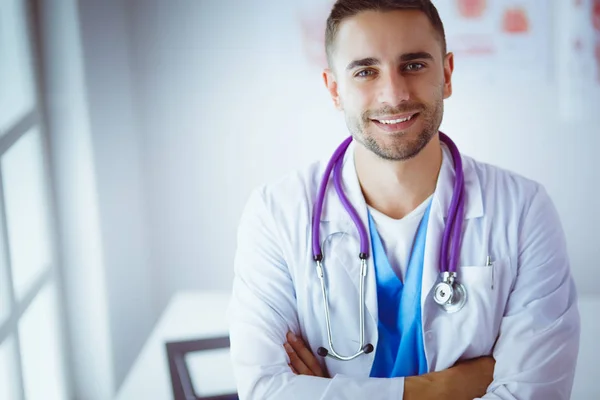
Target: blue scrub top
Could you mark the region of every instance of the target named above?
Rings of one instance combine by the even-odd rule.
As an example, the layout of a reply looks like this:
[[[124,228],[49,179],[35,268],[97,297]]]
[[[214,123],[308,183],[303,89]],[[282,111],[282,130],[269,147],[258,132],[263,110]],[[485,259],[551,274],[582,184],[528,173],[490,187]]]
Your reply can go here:
[[[378,342],[370,377],[402,377],[420,375],[428,372],[427,362],[424,349],[421,314],[421,294],[422,278],[427,228],[431,205],[430,202],[420,223],[414,242],[404,283],[399,278],[391,267],[373,219],[369,212],[369,224],[374,262],[376,274],[378,309]]]

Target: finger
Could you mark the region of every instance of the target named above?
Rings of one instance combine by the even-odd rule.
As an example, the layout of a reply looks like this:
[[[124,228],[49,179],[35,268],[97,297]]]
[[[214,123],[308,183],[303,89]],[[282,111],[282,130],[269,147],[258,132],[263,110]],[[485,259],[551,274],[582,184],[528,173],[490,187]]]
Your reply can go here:
[[[309,375],[314,376],[313,372],[302,360],[289,343],[285,342],[284,347],[287,353],[293,370],[295,370],[297,374],[302,375]]]
[[[323,377],[325,376],[321,367],[321,366],[316,358],[306,345],[303,340],[299,337],[290,332],[288,334],[288,341],[291,345],[294,350],[298,355],[305,365],[317,376]]]
[[[300,337],[295,335],[291,331],[288,334],[288,341],[291,345],[294,350],[298,355],[305,365],[317,376],[323,377],[325,376],[319,362]]]
[[[298,373],[295,369],[291,363],[288,363],[288,364],[290,368],[294,374],[298,375]]]

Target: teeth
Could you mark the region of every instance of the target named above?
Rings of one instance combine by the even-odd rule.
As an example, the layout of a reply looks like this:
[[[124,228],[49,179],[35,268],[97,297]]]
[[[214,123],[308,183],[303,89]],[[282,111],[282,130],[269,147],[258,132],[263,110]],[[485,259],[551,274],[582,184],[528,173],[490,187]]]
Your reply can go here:
[[[378,120],[378,122],[385,124],[396,124],[408,121],[413,117],[411,116],[408,117],[403,119],[387,120]]]

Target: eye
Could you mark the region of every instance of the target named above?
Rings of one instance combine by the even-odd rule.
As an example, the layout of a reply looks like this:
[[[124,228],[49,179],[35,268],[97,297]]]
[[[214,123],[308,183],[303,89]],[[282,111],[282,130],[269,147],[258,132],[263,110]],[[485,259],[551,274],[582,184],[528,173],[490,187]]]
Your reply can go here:
[[[416,72],[421,70],[426,67],[425,66],[423,63],[409,63],[411,64],[407,64],[404,68],[405,71],[410,72]]]
[[[354,76],[360,78],[364,78],[372,76],[375,72],[374,71],[369,69],[364,69],[366,70],[361,70],[357,72]]]

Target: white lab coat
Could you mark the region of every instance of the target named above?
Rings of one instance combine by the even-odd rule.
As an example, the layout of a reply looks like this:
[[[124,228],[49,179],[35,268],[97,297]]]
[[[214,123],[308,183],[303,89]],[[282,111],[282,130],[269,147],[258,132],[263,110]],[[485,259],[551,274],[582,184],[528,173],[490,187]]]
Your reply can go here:
[[[569,399],[578,351],[580,330],[576,293],[570,270],[563,231],[553,203],[541,185],[510,172],[474,160],[463,155],[466,201],[463,234],[458,275],[468,292],[468,301],[462,311],[452,314],[445,313],[433,300],[431,292],[439,276],[439,249],[446,216],[453,190],[454,170],[449,150],[443,146],[444,155],[429,219],[422,285],[422,321],[425,352],[430,371],[445,370],[461,360],[492,354],[496,361],[494,379],[484,399]],[[375,352],[344,362],[321,357],[332,379],[293,375],[283,345],[288,329],[301,335],[315,355],[319,346],[328,347],[321,288],[314,266],[311,243],[311,219],[313,206],[327,160],[253,192],[243,214],[238,233],[233,292],[229,313],[232,360],[240,399],[370,399],[403,399],[404,378],[381,379],[369,378]],[[320,224],[335,349],[343,356],[357,351],[359,335],[359,236],[352,221],[342,206],[330,180]],[[367,209],[355,171],[352,145],[346,153],[343,169],[344,191],[368,228]],[[378,312],[376,282],[372,258],[369,258],[366,286],[366,340],[376,348]],[[493,267],[485,266],[488,254],[492,257]]]

